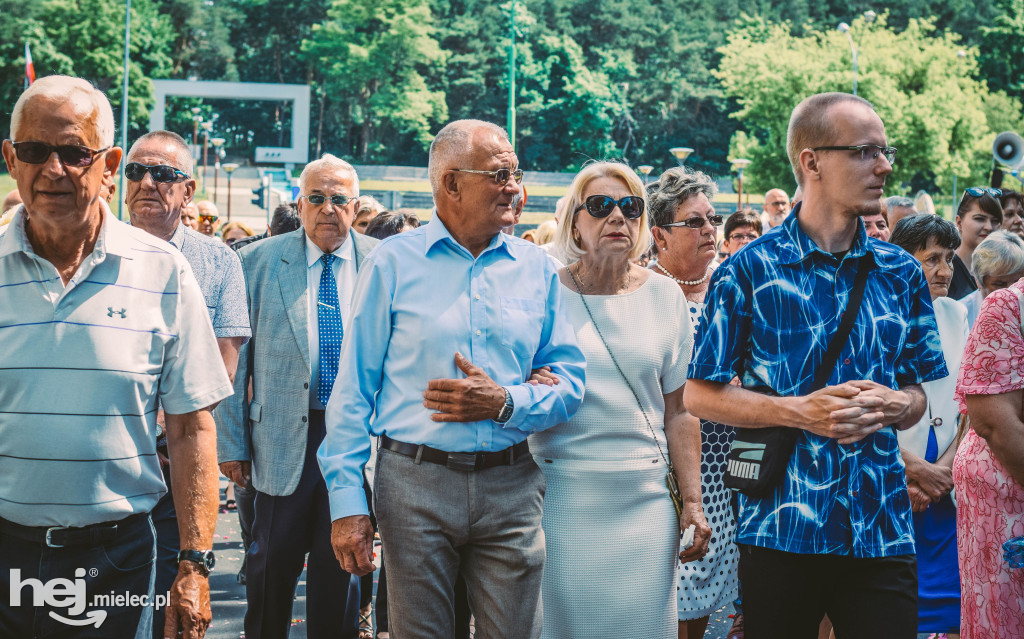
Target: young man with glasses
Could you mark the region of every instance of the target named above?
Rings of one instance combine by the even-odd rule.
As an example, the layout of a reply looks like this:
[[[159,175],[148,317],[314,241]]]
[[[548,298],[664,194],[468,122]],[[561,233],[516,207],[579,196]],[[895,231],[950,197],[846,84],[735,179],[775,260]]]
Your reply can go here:
[[[348,572],[343,571],[332,551],[328,494],[315,455],[325,433],[324,410],[333,387],[354,384],[352,376],[338,376],[338,359],[342,344],[363,339],[360,335],[346,335],[357,274],[379,240],[350,231],[360,186],[353,166],[329,153],[306,165],[299,179],[300,193],[297,204],[303,228],[256,242],[239,250],[247,287],[252,338],[241,350],[233,397],[217,411],[220,471],[241,486],[250,482],[256,490],[252,543],[247,557],[245,635],[251,639],[284,639],[290,631],[295,588],[304,564],[308,562],[305,629],[310,637],[356,637],[359,619],[359,589]]]
[[[747,429],[779,427],[796,430],[794,450],[776,452],[788,461],[783,474],[761,497],[740,493],[737,538],[746,632],[759,639],[815,639],[823,615],[829,615],[838,637],[914,639],[917,627],[917,577],[911,508],[895,430],[913,426],[926,409],[921,383],[947,376],[928,287],[919,263],[903,250],[868,237],[860,217],[880,212],[880,197],[896,150],[887,146],[884,125],[868,101],[845,93],[811,95],[796,107],[789,122],[788,153],[805,198],[781,226],[730,258],[715,272],[707,298],[706,322],[699,328],[684,399],[694,415]],[[858,272],[867,277],[860,308],[823,389],[814,390],[814,376],[849,304]],[[738,376],[743,386],[729,385]]]
[[[242,269],[236,253],[216,239],[199,233],[182,223],[182,212],[191,201],[195,190],[195,182],[190,175],[193,169],[193,159],[187,142],[175,133],[168,131],[152,131],[141,136],[129,150],[125,172],[125,201],[132,225],[168,242],[183,254],[199,283],[226,372],[232,380],[237,367],[239,348],[251,335]],[[154,507],[152,515],[157,534],[157,563],[156,592],[167,592],[177,571],[177,559],[180,543],[173,491],[169,490]],[[171,471],[167,458],[166,438],[162,435],[157,444],[166,483],[171,487]],[[162,638],[164,611],[154,610],[155,638]]]

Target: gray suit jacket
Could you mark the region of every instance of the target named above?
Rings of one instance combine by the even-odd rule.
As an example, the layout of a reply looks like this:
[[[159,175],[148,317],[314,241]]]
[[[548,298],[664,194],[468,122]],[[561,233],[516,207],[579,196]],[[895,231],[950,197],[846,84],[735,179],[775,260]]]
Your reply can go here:
[[[311,366],[308,339],[307,273],[304,229],[256,242],[238,251],[246,281],[252,337],[240,350],[233,396],[221,403],[216,412],[219,461],[252,461],[252,484],[261,492],[276,496],[290,495],[296,489],[303,468],[308,430]],[[349,238],[354,242],[355,264],[358,271],[364,258],[379,241],[351,231]],[[251,379],[253,399],[248,401],[248,386]]]

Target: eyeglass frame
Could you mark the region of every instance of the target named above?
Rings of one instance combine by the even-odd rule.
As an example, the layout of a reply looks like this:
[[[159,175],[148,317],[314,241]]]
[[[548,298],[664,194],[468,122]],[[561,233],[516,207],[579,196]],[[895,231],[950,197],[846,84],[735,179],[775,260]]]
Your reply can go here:
[[[646,203],[643,197],[638,195],[629,195],[617,200],[611,196],[600,194],[595,194],[585,198],[583,202],[576,207],[573,212],[575,214],[585,209],[589,215],[595,219],[603,219],[609,217],[616,208],[618,208],[626,220],[636,220],[642,217],[646,209]],[[599,215],[591,210],[588,200],[596,197],[602,197],[611,201],[612,205],[604,215]],[[634,216],[628,216],[622,208],[622,203],[628,199],[634,199],[639,201],[639,213]]]
[[[125,164],[125,179],[134,182],[140,182],[145,178],[145,174],[148,173],[156,183],[169,184],[173,184],[185,180],[191,179],[191,176],[173,166],[164,164],[156,165],[148,165],[137,162],[130,162]],[[165,167],[173,170],[175,174],[175,179],[170,181],[164,181],[158,180],[151,170],[155,169]],[[143,167],[144,171],[143,175],[138,180],[134,180],[127,175],[128,167],[133,165]]]
[[[813,147],[809,150],[816,151],[839,151],[843,150],[854,151],[859,151],[861,155],[861,160],[868,160],[865,156],[869,148],[877,149],[876,154],[869,159],[873,160],[877,160],[879,155],[883,155],[890,165],[894,164],[895,159],[898,149],[892,146],[882,146],[874,144],[861,144],[863,145],[839,146],[823,146]]]
[[[341,194],[335,194],[328,196],[321,193],[312,193],[314,194],[300,195],[298,199],[306,199],[312,206],[324,206],[328,201],[335,206],[340,207],[346,206],[346,205],[358,198]],[[312,201],[310,197],[324,197],[324,202],[318,203]],[[336,202],[334,198],[345,198],[345,201],[341,203]]]
[[[495,184],[501,186],[505,186],[510,179],[514,179],[517,184],[522,184],[523,172],[522,168],[510,169],[504,167],[492,171],[454,168],[450,170],[455,172],[459,172],[475,174],[488,175],[492,177]],[[502,181],[498,179],[498,174],[502,171],[509,171],[509,177]]]
[[[15,152],[15,156],[19,161],[27,164],[42,165],[49,161],[50,156],[56,153],[61,164],[66,167],[77,168],[87,168],[93,165],[99,155],[113,148],[112,146],[105,147],[97,150],[94,150],[84,145],[51,145],[41,142],[29,140],[22,142],[15,142],[10,138],[11,145]],[[44,159],[39,162],[31,162],[22,158],[17,149],[24,144],[37,144],[47,149],[47,153]],[[91,153],[89,162],[84,164],[70,164],[62,157],[60,149],[71,148],[89,151]]]
[[[691,217],[681,221],[658,225],[663,228],[678,227],[684,227],[693,230],[699,230],[703,228],[705,224],[710,223],[716,228],[724,223],[725,219],[724,216],[714,214],[706,217],[702,216]],[[695,220],[701,220],[700,226],[694,226],[691,222]]]

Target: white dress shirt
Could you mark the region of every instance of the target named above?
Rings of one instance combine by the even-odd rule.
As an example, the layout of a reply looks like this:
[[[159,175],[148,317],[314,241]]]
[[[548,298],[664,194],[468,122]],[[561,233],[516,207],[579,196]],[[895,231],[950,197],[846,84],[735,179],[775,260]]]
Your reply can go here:
[[[317,397],[317,392],[320,368],[319,357],[319,338],[317,309],[321,276],[324,264],[320,261],[324,252],[312,242],[308,235],[305,235],[305,249],[307,265],[308,321],[308,341],[311,365],[310,408],[320,410],[325,408]],[[351,297],[356,278],[354,243],[348,238],[332,253],[336,258],[332,266],[338,289],[338,296],[342,321],[347,322],[350,306]]]

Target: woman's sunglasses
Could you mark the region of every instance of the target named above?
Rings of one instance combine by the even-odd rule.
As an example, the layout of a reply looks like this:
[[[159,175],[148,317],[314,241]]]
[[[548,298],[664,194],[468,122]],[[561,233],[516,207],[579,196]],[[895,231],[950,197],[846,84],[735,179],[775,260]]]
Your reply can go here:
[[[573,211],[577,212],[584,208],[592,217],[600,219],[609,216],[617,205],[619,207],[624,217],[628,219],[635,219],[642,216],[644,209],[644,199],[638,196],[626,196],[619,200],[605,195],[591,195]]]
[[[52,153],[56,152],[61,162],[67,167],[87,167],[93,163],[97,155],[110,148],[109,146],[95,151],[85,146],[73,145],[50,145],[39,142],[27,142],[15,143],[11,142],[18,160],[30,164],[41,164],[46,163]]]
[[[154,181],[158,183],[172,183],[182,179],[189,179],[187,174],[173,167],[166,165],[146,165],[138,163],[128,163],[125,168],[125,177],[129,180],[135,182],[141,181],[147,172],[151,175]]]
[[[965,188],[965,193],[974,197],[981,197],[987,193],[989,195],[995,198],[999,198],[1003,196],[1003,191],[997,188],[975,187],[971,187],[966,189]]]

